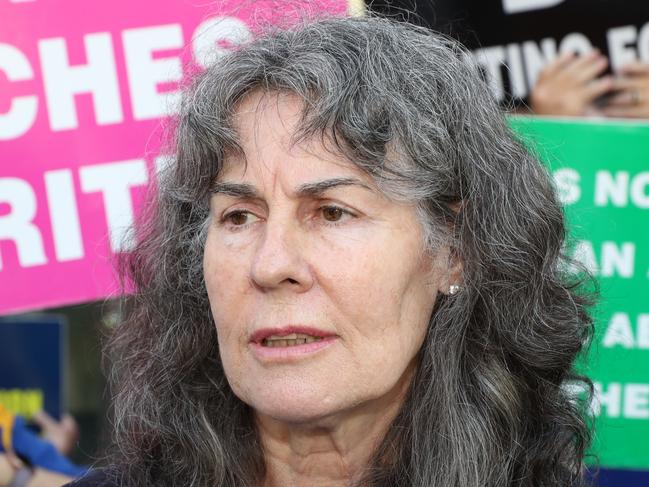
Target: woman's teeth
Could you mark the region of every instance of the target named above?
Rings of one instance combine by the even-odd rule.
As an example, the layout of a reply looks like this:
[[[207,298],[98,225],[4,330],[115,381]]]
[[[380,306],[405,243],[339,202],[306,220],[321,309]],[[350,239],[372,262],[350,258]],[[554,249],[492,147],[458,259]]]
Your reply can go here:
[[[268,347],[287,347],[311,343],[322,340],[324,338],[303,334],[299,334],[295,333],[290,335],[280,336],[271,335],[262,341],[262,345]]]

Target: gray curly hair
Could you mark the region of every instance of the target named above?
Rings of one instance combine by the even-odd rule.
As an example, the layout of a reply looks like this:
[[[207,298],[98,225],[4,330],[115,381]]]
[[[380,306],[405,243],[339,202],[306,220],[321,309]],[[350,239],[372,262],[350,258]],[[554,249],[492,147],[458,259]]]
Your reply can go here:
[[[250,408],[233,394],[224,375],[202,272],[202,258],[211,187],[228,152],[239,149],[231,118],[240,100],[254,90],[289,92],[303,99],[303,119],[296,140],[319,137],[375,178],[388,195],[417,203],[428,246],[448,245],[463,263],[463,289],[458,295],[438,297],[409,394],[359,485],[438,487],[582,486],[584,452],[590,441],[584,401],[576,401],[562,385],[574,381],[590,388],[590,380],[574,374],[574,360],[593,334],[586,299],[577,292],[577,283],[561,272],[564,219],[549,177],[536,158],[514,137],[498,107],[464,50],[452,41],[423,28],[377,17],[321,19],[294,28],[272,31],[231,52],[202,73],[186,92],[175,132],[175,163],[162,173],[156,197],[137,231],[137,248],[123,261],[123,277],[133,282],[136,290],[127,300],[122,321],[108,343],[114,399],[115,463],[125,485],[259,486],[265,475],[264,457]]]

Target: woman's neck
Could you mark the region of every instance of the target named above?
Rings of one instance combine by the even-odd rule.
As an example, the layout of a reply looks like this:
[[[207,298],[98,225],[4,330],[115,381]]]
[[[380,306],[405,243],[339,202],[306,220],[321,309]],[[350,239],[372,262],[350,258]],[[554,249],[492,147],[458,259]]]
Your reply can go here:
[[[376,449],[382,441],[399,411],[405,397],[412,378],[412,373],[406,373],[402,379],[389,394],[375,400],[336,414],[307,423],[287,423],[259,414],[255,415],[266,464],[266,475],[262,487],[325,487],[350,486],[360,480]]]

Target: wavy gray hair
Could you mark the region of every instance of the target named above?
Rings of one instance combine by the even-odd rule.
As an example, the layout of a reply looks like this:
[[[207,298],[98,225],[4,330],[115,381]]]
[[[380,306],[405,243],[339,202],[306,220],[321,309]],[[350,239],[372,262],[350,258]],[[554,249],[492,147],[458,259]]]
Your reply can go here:
[[[304,99],[303,120],[295,141],[316,136],[376,178],[387,194],[417,202],[428,245],[448,244],[463,263],[463,290],[456,295],[439,297],[419,359],[418,371],[402,408],[359,485],[439,487],[583,486],[583,458],[590,439],[582,402],[575,401],[562,386],[569,380],[591,385],[572,371],[575,359],[592,335],[592,323],[586,311],[587,302],[559,267],[565,230],[562,212],[545,169],[514,136],[475,68],[459,45],[428,30],[379,18],[321,19],[295,28],[270,32],[225,56],[197,78],[185,95],[176,131],[176,162],[161,177],[157,197],[139,229],[137,247],[124,263],[123,275],[137,287],[109,344],[114,392],[115,462],[126,485],[259,486],[265,474],[264,459],[249,407],[233,395],[220,363],[216,334],[201,270],[210,189],[228,152],[238,149],[237,136],[230,121],[240,99],[254,90],[290,92]]]

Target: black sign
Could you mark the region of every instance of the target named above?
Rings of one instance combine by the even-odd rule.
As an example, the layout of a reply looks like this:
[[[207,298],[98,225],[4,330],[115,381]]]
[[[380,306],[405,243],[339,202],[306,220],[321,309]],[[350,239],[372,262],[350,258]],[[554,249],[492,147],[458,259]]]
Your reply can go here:
[[[474,54],[484,69],[496,98],[501,100],[526,98],[534,84],[542,67],[562,53],[570,51],[583,54],[597,47],[609,58],[610,66],[613,71],[627,63],[635,61],[649,62],[649,0],[440,0],[432,1],[396,0],[369,3],[372,10],[424,25],[448,34],[464,43]],[[408,9],[415,14],[407,14]]]

